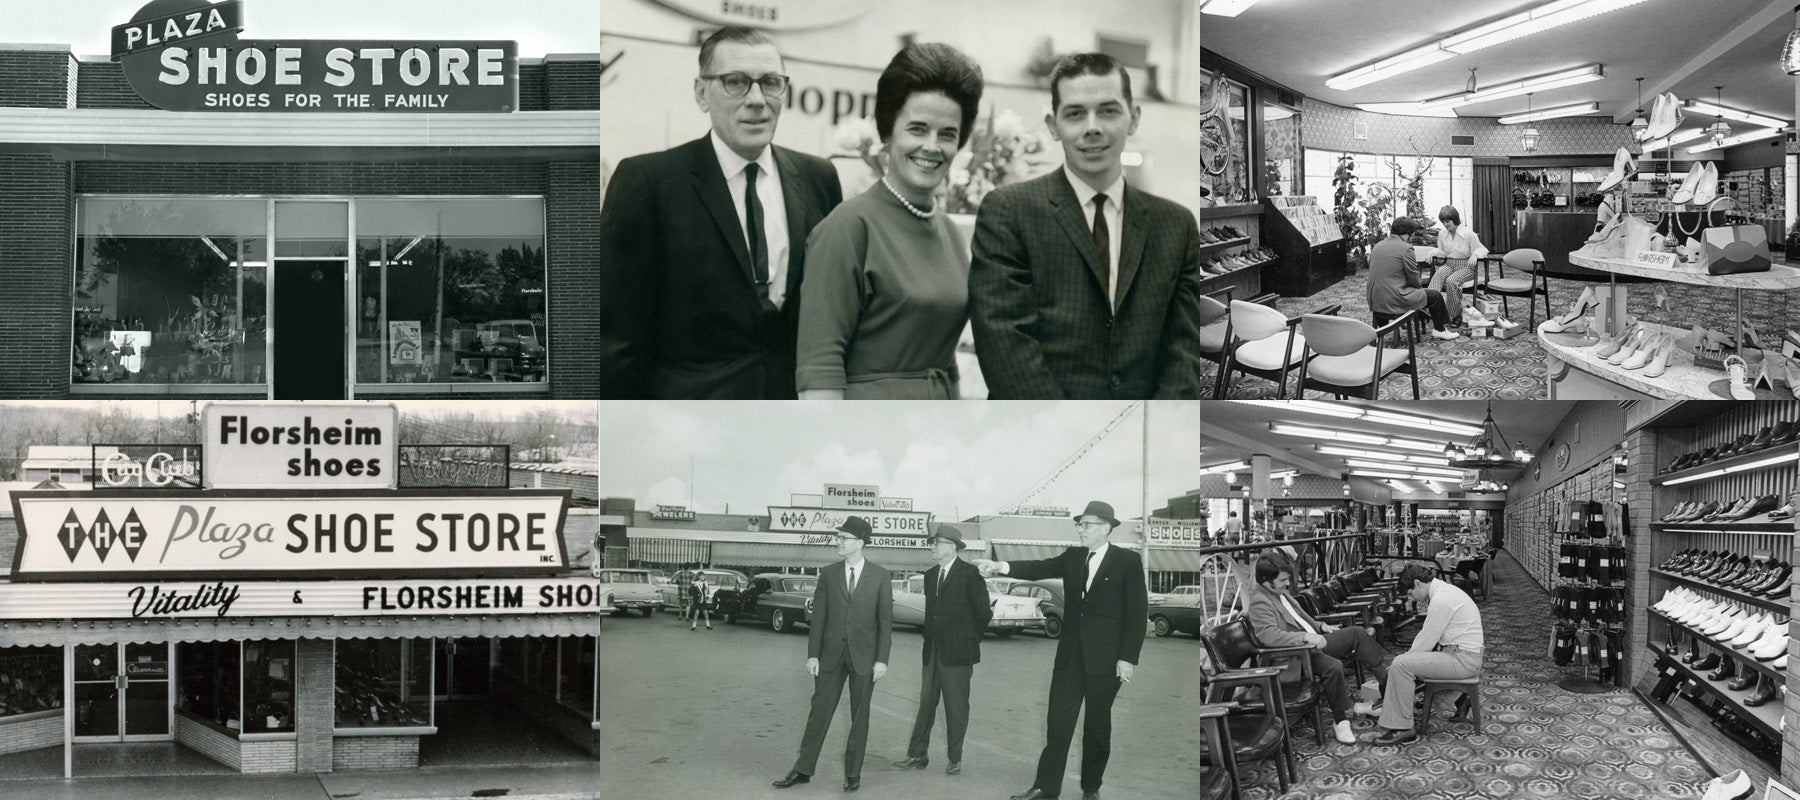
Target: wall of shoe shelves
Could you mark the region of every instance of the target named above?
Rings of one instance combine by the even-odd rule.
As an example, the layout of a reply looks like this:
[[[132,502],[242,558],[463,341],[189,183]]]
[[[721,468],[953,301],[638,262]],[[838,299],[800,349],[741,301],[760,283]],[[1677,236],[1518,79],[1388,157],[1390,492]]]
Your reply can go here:
[[[1505,512],[1505,529],[1507,533],[1507,548],[1521,563],[1532,578],[1548,592],[1556,585],[1563,541],[1558,525],[1565,503],[1592,500],[1605,504],[1609,520],[1617,513],[1613,461],[1606,459],[1552,486],[1509,503]],[[1611,530],[1622,530],[1616,526]]]
[[[1800,484],[1800,438],[1787,432],[1800,415],[1800,402],[1691,403],[1632,434],[1653,462],[1649,470],[1633,471],[1648,487],[1652,505],[1637,527],[1648,541],[1634,575],[1643,587],[1633,595],[1640,608],[1631,633],[1632,649],[1649,655],[1635,672],[1640,693],[1655,704],[1693,703],[1743,750],[1739,757],[1761,761],[1763,770],[1777,769],[1790,781],[1800,774],[1800,722],[1782,720],[1800,713],[1800,682],[1791,682],[1785,658],[1791,649],[1793,598],[1788,588],[1789,565],[1796,561],[1794,503]]]
[[[1262,294],[1262,271],[1276,264],[1274,258],[1252,258],[1263,249],[1261,226],[1262,205],[1254,203],[1202,208],[1199,217],[1203,240],[1209,236],[1218,241],[1201,244],[1199,257],[1202,264],[1201,290],[1224,302],[1228,289],[1231,299],[1247,301]],[[1226,236],[1222,230],[1227,228],[1243,236]]]

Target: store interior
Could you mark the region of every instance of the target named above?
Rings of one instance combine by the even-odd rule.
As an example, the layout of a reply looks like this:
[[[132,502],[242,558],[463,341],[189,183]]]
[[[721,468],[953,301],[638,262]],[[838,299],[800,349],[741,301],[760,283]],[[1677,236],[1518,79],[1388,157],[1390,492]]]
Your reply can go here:
[[[1521,0],[1474,4],[1403,0],[1373,4],[1322,4],[1298,0],[1202,0],[1202,153],[1206,193],[1200,227],[1218,234],[1204,249],[1208,366],[1229,378],[1209,384],[1223,398],[1274,398],[1318,395],[1450,399],[1783,399],[1800,389],[1800,271],[1788,262],[1796,215],[1795,126],[1800,22],[1792,3],[1605,2]],[[1435,335],[1422,291],[1405,293],[1419,320],[1374,329],[1369,287],[1402,280],[1396,248],[1370,260],[1398,216],[1435,228],[1448,205],[1489,252],[1442,247],[1432,229],[1407,236],[1422,288],[1443,287],[1452,337]],[[1302,319],[1308,313],[1352,319],[1359,325]]]
[[[1204,767],[1204,797],[1746,797],[1800,785],[1800,724],[1793,723],[1789,570],[1795,558],[1795,505],[1800,502],[1800,403],[1539,401],[1494,403],[1237,400],[1206,405],[1200,494],[1214,538],[1203,552],[1241,587],[1213,593],[1208,636],[1221,637],[1241,612],[1246,566],[1281,547],[1296,565],[1292,595],[1312,613],[1346,611],[1391,653],[1406,653],[1421,629],[1420,608],[1385,586],[1406,565],[1418,564],[1468,594],[1479,610],[1485,635],[1476,714],[1452,717],[1449,697],[1424,700],[1417,740],[1395,746],[1374,743],[1382,727],[1362,710],[1351,715],[1356,744],[1334,740],[1324,710],[1288,702],[1279,719],[1237,692],[1233,670],[1281,662],[1279,653],[1257,652],[1256,661],[1231,666],[1223,640],[1208,639],[1203,668],[1203,709],[1223,708],[1207,765],[1222,765],[1229,745],[1236,771]],[[1352,699],[1372,701],[1374,682],[1361,672],[1350,682]],[[1363,603],[1340,593],[1361,586]],[[1303,698],[1295,681],[1281,696]]]

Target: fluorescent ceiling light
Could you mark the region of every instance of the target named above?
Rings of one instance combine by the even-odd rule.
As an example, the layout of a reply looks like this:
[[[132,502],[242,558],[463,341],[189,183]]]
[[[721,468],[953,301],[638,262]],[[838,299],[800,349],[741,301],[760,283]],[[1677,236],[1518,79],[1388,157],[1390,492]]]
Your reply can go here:
[[[1700,128],[1688,128],[1676,132],[1665,138],[1643,144],[1640,152],[1647,153],[1657,150],[1670,148],[1706,135],[1705,129]]]
[[[1343,418],[1358,419],[1413,428],[1424,428],[1464,436],[1473,436],[1482,432],[1481,426],[1453,422],[1429,417],[1322,401],[1234,401],[1274,409],[1307,413]]]
[[[1739,121],[1760,127],[1782,127],[1788,124],[1786,121],[1726,107],[1707,101],[1695,99],[1687,102],[1685,110],[1704,115]]]
[[[1690,153],[1699,153],[1779,136],[1784,129],[1778,127],[1759,130],[1729,137],[1717,142],[1709,141],[1697,146],[1686,149]]]
[[[1431,476],[1446,479],[1461,479],[1465,476],[1461,471],[1366,460],[1356,459],[1347,459],[1345,463],[1354,468],[1362,468],[1405,472],[1418,476]]]
[[[1337,91],[1352,89],[1421,68],[1461,55],[1572,23],[1599,14],[1638,4],[1645,0],[1558,0],[1444,38],[1432,43],[1329,78],[1325,85]]]
[[[1348,474],[1356,476],[1389,479],[1409,479],[1411,476],[1404,474],[1365,470],[1352,470]]]
[[[1585,115],[1599,112],[1599,107],[1597,102],[1571,105],[1538,110],[1525,114],[1506,116],[1499,118],[1498,123],[1504,125],[1509,125],[1535,121],[1549,119]]]
[[[1264,108],[1264,121],[1276,121],[1293,117],[1296,112],[1291,109],[1280,106],[1268,106]]]
[[[1272,479],[1278,480],[1291,477],[1296,477],[1300,474],[1298,469],[1288,469],[1279,471],[1271,472],[1269,476]]]
[[[1437,457],[1382,451],[1368,450],[1330,445],[1316,445],[1314,449],[1323,454],[1341,456],[1348,458],[1363,458],[1383,461],[1411,463],[1429,466],[1448,467],[1448,457]]]
[[[1441,118],[1457,118],[1455,112],[1448,107],[1438,108],[1426,108],[1424,103],[1416,102],[1403,102],[1399,103],[1358,103],[1355,107],[1365,112],[1396,116],[1411,116]]]
[[[1248,461],[1237,461],[1235,462],[1223,463],[1202,467],[1200,474],[1205,475],[1239,471],[1249,469],[1251,465]]]
[[[1599,63],[1584,67],[1495,85],[1478,91],[1462,93],[1425,101],[1421,105],[1427,109],[1448,108],[1512,97],[1524,94],[1577,85],[1604,79],[1603,67]]]
[[[1255,4],[1258,0],[1201,0],[1200,11],[1204,13],[1229,17],[1235,17]]]
[[[1443,444],[1403,438],[1356,433],[1280,423],[1270,423],[1270,432],[1278,434],[1332,441],[1340,441],[1377,446],[1396,447],[1427,452],[1442,453]]]

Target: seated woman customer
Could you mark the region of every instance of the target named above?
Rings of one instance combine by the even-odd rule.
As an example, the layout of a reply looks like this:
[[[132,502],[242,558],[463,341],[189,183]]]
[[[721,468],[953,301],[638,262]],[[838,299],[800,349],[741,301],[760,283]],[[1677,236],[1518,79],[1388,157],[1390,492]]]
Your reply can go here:
[[[1438,216],[1440,226],[1437,231],[1437,254],[1447,260],[1432,276],[1427,288],[1443,292],[1451,326],[1463,326],[1466,317],[1471,324],[1493,324],[1477,309],[1466,315],[1463,307],[1461,285],[1474,276],[1476,261],[1490,253],[1474,231],[1463,224],[1460,214],[1455,207],[1446,205],[1440,209]]]
[[[1372,248],[1369,254],[1368,301],[1375,327],[1381,327],[1407,312],[1425,308],[1433,325],[1432,337],[1451,341],[1460,337],[1456,332],[1446,330],[1448,319],[1443,293],[1421,286],[1418,266],[1413,247],[1407,238],[1420,229],[1420,225],[1410,218],[1398,217],[1390,226],[1390,235]]]
[[[959,395],[955,348],[968,319],[967,288],[970,260],[967,242],[938,206],[937,191],[949,173],[954,156],[969,140],[984,87],[980,66],[959,51],[944,44],[914,44],[897,53],[877,81],[875,114],[877,131],[882,142],[883,177],[867,191],[842,203],[813,229],[808,241],[800,301],[796,383],[801,399],[955,399]]]

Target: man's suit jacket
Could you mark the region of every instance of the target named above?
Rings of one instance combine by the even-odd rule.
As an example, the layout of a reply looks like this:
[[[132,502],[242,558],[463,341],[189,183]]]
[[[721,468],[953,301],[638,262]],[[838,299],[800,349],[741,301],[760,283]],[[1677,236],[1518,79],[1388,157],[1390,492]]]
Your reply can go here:
[[[1269,647],[1305,646],[1309,644],[1301,626],[1282,606],[1278,594],[1258,583],[1247,582],[1243,584],[1245,597],[1244,613],[1258,642]],[[1293,606],[1314,632],[1322,634],[1323,628],[1320,622],[1309,615],[1294,601]]]
[[[600,214],[601,397],[628,399],[794,399],[795,347],[806,238],[813,227],[842,200],[835,169],[823,159],[775,146],[774,150],[788,222],[789,254],[784,304],[776,311],[756,296],[747,239],[736,210],[743,198],[732,198],[709,136],[668,150],[623,159],[613,173]]]
[[[1199,395],[1199,235],[1194,215],[1176,204],[1126,185],[1119,256],[1116,311],[1109,303],[1102,279],[1102,257],[1065,170],[996,190],[983,198],[973,241],[969,293],[977,356],[991,399],[1193,399]]]
[[[931,663],[935,653],[940,663],[949,666],[969,666],[980,662],[980,643],[993,612],[987,587],[976,567],[957,558],[950,566],[948,577],[940,587],[939,568],[934,566],[925,574],[925,621],[922,663]]]
[[[1141,555],[1117,546],[1110,546],[1099,566],[1090,591],[1086,588],[1088,548],[1076,545],[1053,559],[1008,562],[1009,576],[1029,580],[1063,578],[1065,605],[1062,635],[1059,639],[1057,661],[1060,665],[1068,655],[1079,648],[1086,674],[1114,675],[1117,660],[1137,664],[1145,636],[1148,600]]]
[[[824,568],[815,587],[812,619],[809,625],[808,657],[820,659],[822,670],[834,668],[842,659],[847,647],[854,671],[860,675],[872,675],[874,662],[888,663],[891,646],[892,606],[891,573],[883,567],[866,560],[853,597],[848,588],[845,562],[840,560]]]

